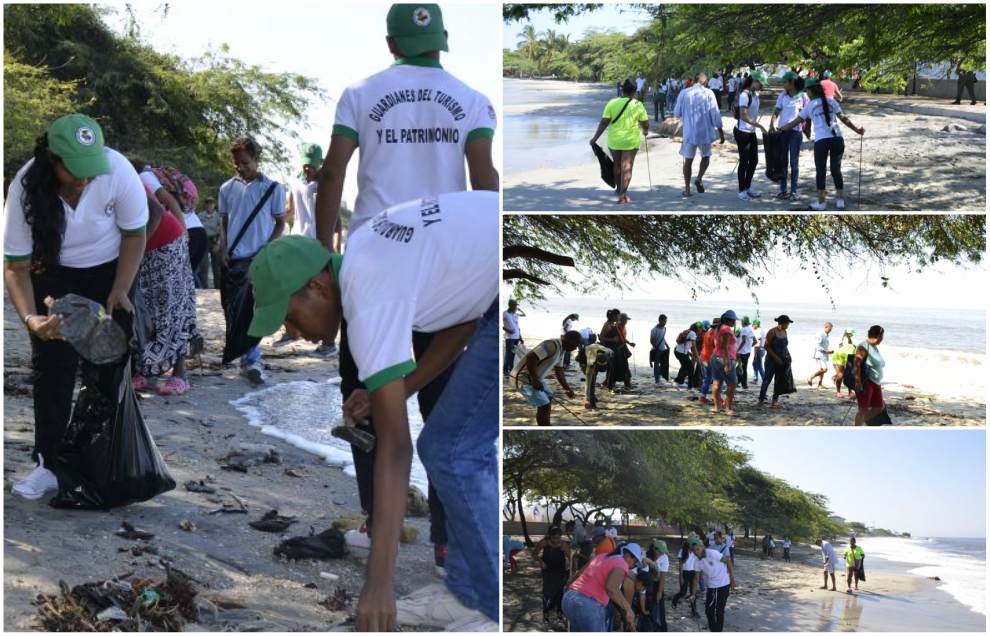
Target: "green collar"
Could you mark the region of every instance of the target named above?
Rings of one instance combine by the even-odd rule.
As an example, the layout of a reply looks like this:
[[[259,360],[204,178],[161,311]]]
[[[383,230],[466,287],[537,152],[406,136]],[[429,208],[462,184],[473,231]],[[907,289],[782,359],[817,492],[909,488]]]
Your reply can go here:
[[[343,255],[339,254],[333,253],[330,256],[330,263],[333,275],[335,281],[339,284],[339,275],[342,264]]]
[[[425,67],[442,68],[442,66],[439,60],[430,58],[425,56],[419,56],[415,57],[405,57],[397,58],[392,66],[409,65]]]

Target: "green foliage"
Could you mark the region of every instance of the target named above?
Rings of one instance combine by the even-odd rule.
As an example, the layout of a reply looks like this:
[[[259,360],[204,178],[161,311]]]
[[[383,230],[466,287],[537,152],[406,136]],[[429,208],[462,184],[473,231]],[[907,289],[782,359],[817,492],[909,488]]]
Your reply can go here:
[[[4,49],[4,174],[12,176],[31,155],[37,138],[53,119],[76,111],[80,106],[76,97],[78,81],[60,81],[52,77],[45,66],[34,66],[17,61]]]
[[[902,91],[918,65],[949,62],[952,68],[984,68],[986,53],[985,4],[897,4],[875,5],[832,4],[741,4],[619,5],[649,12],[652,22],[632,35],[619,34],[606,48],[586,41],[598,35],[593,31],[556,54],[575,63],[580,81],[613,81],[617,78],[644,73],[651,83],[668,76],[689,77],[699,70],[730,72],[735,68],[754,67],[832,70],[838,79],[848,79],[859,73],[863,87],[870,90]],[[531,11],[552,10],[558,23],[597,7],[591,4],[527,5],[506,4],[502,12],[506,22],[528,19]]]
[[[767,275],[773,275],[772,263],[779,254],[813,272],[826,295],[830,297],[829,280],[845,271],[846,264],[874,263],[883,277],[885,267],[904,264],[920,269],[944,261],[957,264],[981,262],[986,244],[986,223],[983,215],[789,215],[716,217],[693,215],[609,215],[586,216],[542,215],[504,215],[503,238],[506,268],[517,268],[535,278],[551,282],[547,286],[525,278],[516,283],[515,296],[541,298],[547,287],[554,289],[566,281],[586,291],[604,288],[625,288],[628,282],[646,274],[675,277],[690,284],[695,292],[713,290],[723,279],[740,279],[753,288],[759,287]],[[526,246],[575,257],[576,271],[532,257],[518,255],[517,246]]]
[[[190,61],[157,51],[139,39],[139,27],[132,21],[128,36],[117,36],[102,20],[108,9],[89,5],[8,5],[4,7],[5,59],[46,70],[25,85],[31,99],[42,100],[52,82],[64,87],[72,85],[73,107],[99,120],[110,147],[157,162],[176,165],[200,184],[203,197],[233,173],[228,150],[231,141],[239,135],[253,135],[264,148],[263,160],[270,165],[286,162],[289,152],[275,135],[285,132],[285,122],[300,118],[311,100],[323,96],[313,79],[295,74],[270,72],[229,56],[226,47]],[[18,154],[5,154],[5,176],[10,177],[9,165],[19,166],[27,158],[20,147]],[[39,136],[48,124],[45,118],[36,115],[25,135]],[[11,132],[9,117],[5,121],[5,135]]]
[[[582,504],[591,509],[616,509],[645,518],[659,518],[689,528],[716,521],[803,539],[842,534],[841,526],[828,519],[827,500],[823,496],[802,491],[749,465],[746,453],[734,446],[723,433],[708,431],[631,431],[532,430],[504,432],[503,480],[513,496],[521,495],[531,500],[546,498],[559,504]]]

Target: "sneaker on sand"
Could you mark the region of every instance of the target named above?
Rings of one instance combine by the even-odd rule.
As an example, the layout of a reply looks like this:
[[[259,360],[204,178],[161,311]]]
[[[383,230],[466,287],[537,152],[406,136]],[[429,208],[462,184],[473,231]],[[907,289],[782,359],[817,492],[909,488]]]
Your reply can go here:
[[[53,472],[44,467],[44,462],[43,457],[39,454],[39,464],[24,480],[14,485],[12,491],[25,499],[32,500],[37,500],[44,496],[46,492],[58,489],[58,480]]]
[[[253,385],[257,386],[266,383],[267,377],[260,362],[257,362],[241,368],[240,374],[248,380]]]
[[[449,590],[443,583],[429,585],[405,597],[396,600],[397,623],[401,625],[422,626],[450,629],[454,626],[462,626],[485,617],[480,612],[465,607]],[[465,628],[451,630],[453,631],[472,631]]]
[[[366,529],[363,525],[361,529],[354,529],[346,531],[344,535],[345,542],[349,548],[355,548],[370,549],[371,545],[371,541]]]
[[[338,350],[334,342],[329,344],[321,344],[313,351],[314,355],[323,356],[329,356],[337,354]]]
[[[819,202],[815,201],[809,205],[809,209],[817,211],[822,211],[826,210],[826,202]]]
[[[758,198],[762,196],[762,192],[751,188],[746,191],[749,197],[754,198]]]
[[[737,194],[739,199],[743,201],[747,201],[751,199],[749,195],[746,191],[742,191]]]
[[[290,337],[288,333],[283,333],[283,335],[277,340],[272,343],[272,348],[281,348],[290,344],[296,341],[298,339]]]
[[[835,205],[837,210],[844,210],[845,208],[845,204],[844,199],[836,199],[835,201]]]

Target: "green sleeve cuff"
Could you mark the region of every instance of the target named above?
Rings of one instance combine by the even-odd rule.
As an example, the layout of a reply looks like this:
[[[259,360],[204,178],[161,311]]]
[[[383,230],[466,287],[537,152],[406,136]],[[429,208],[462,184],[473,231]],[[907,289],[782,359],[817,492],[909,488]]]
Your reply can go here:
[[[357,131],[349,127],[339,124],[335,124],[332,129],[332,136],[342,136],[352,138],[356,144],[359,143],[359,136]]]
[[[4,262],[18,262],[25,261],[31,259],[32,255],[28,254],[26,255],[4,255]]]
[[[473,130],[469,132],[466,138],[466,143],[470,142],[476,139],[483,138],[493,138],[495,133],[494,129],[488,128],[479,128]]]
[[[137,236],[144,235],[146,232],[147,225],[144,225],[138,228],[128,229],[118,228],[123,236]]]
[[[382,370],[364,380],[363,383],[369,392],[373,392],[393,381],[404,377],[415,370],[417,364],[411,359],[404,362]]]

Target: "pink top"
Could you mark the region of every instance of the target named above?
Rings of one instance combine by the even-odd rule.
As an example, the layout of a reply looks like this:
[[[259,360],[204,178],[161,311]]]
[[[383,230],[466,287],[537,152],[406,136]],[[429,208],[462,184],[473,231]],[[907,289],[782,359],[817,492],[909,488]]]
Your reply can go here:
[[[722,325],[719,330],[715,339],[715,354],[724,360],[727,358],[729,360],[735,360],[737,351],[737,342],[732,329],[727,325]],[[728,357],[725,356],[721,346],[723,334],[728,334],[729,338],[728,343]]]
[[[820,81],[820,85],[824,94],[828,98],[832,98],[835,94],[838,89],[838,85],[830,79],[824,79]]]
[[[608,605],[609,599],[605,586],[608,576],[614,569],[619,568],[624,572],[628,572],[628,565],[622,555],[611,556],[601,555],[593,558],[574,582],[570,583],[570,588],[591,598],[604,606]]]

